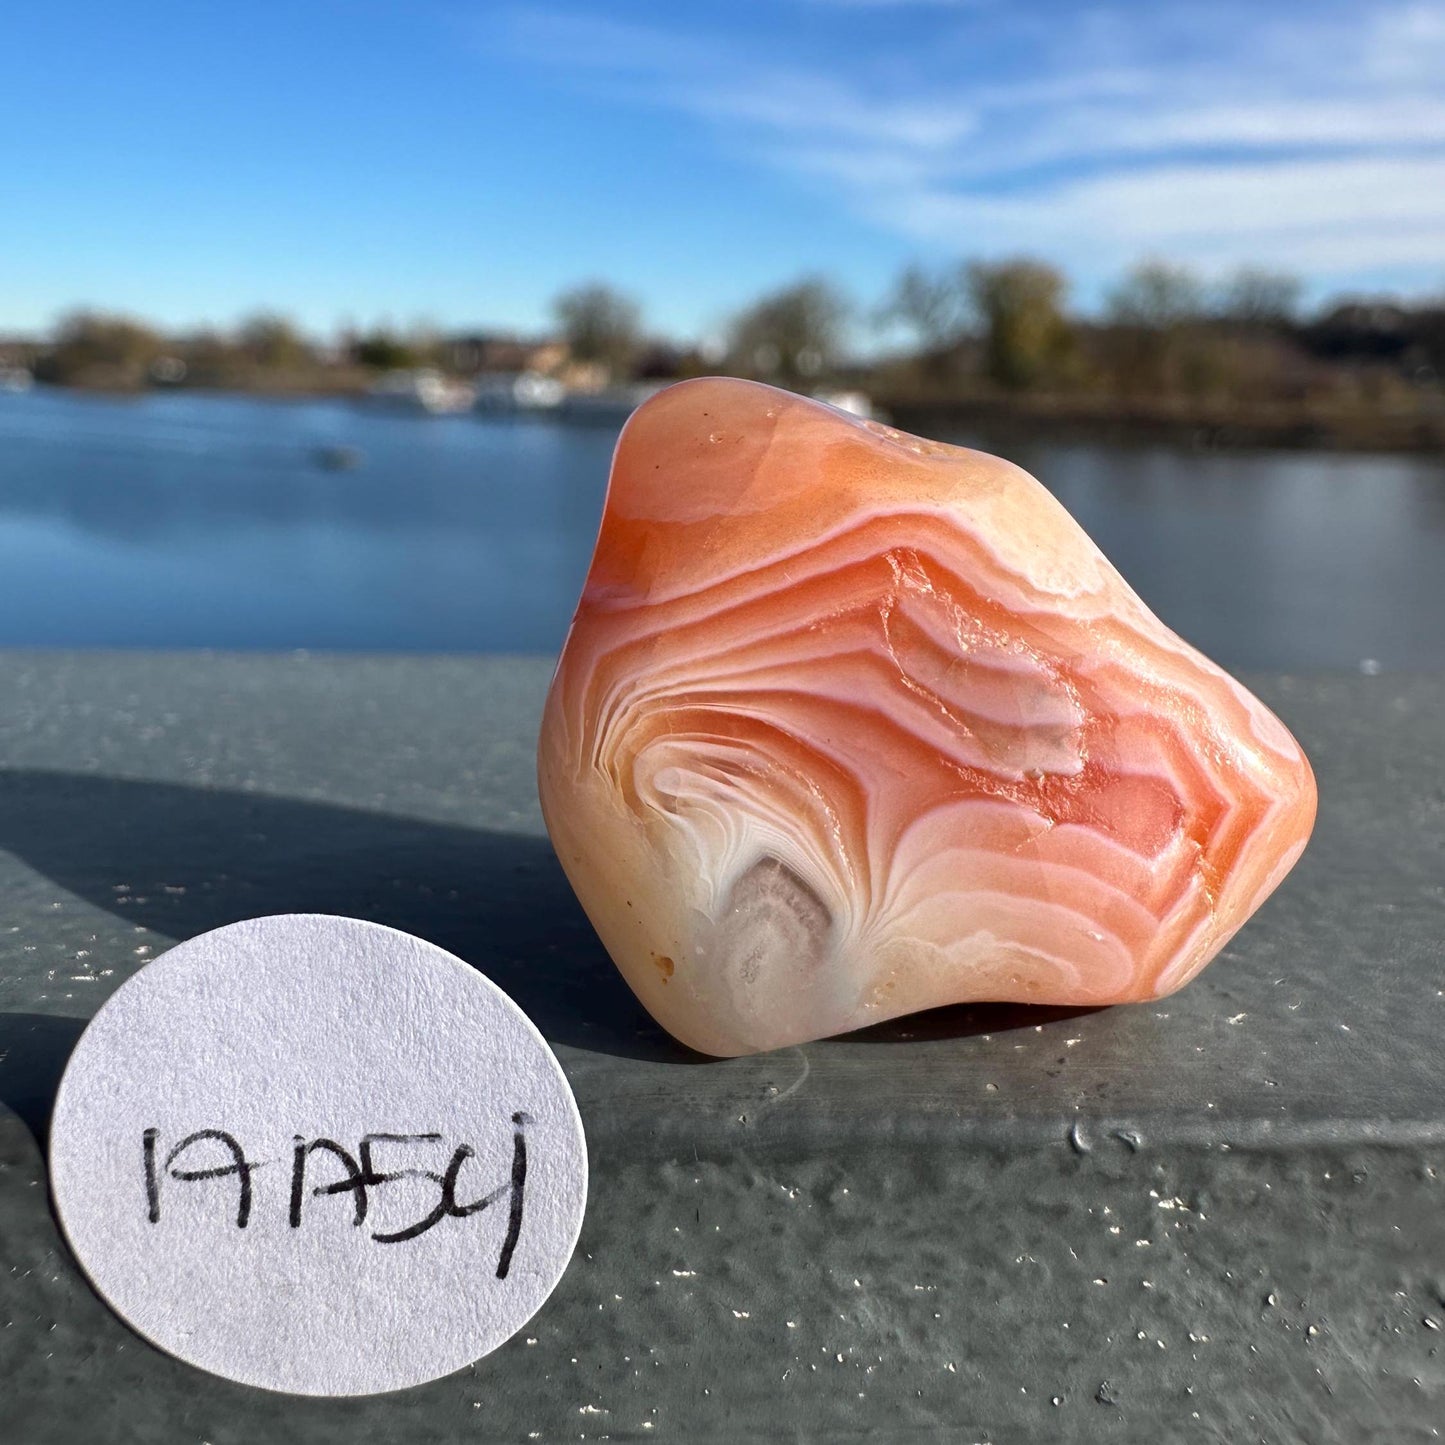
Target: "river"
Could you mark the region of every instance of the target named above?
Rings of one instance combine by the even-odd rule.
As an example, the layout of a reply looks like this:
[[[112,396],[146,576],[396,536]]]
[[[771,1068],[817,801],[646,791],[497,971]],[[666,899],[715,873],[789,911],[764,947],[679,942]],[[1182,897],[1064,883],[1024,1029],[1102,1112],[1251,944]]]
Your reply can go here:
[[[560,643],[592,549],[614,432],[538,421],[387,414],[342,401],[284,402],[185,393],[117,400],[39,389],[0,397],[0,646],[555,652]],[[1038,441],[1008,453],[1055,491],[1160,617],[1230,668],[1287,670],[1445,668],[1445,459],[1300,452],[1195,452]],[[352,468],[328,469],[337,448],[351,449]],[[986,435],[943,438],[988,447]]]

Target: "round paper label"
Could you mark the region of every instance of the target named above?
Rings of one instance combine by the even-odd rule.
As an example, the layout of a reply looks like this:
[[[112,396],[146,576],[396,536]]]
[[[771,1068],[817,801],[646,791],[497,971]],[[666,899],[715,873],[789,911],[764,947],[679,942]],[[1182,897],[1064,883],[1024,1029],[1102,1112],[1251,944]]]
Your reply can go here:
[[[313,1395],[362,1395],[414,1385],[453,1372],[499,1346],[535,1313],[558,1283],[576,1244],[587,1196],[587,1151],[573,1095],[553,1053],[523,1012],[484,976],[436,946],[381,925],[324,915],[288,915],[233,924],[176,946],[122,985],[85,1030],[63,1075],[50,1130],[50,1171],[56,1210],[76,1256],[99,1292],[133,1328],[167,1352],[216,1374],[263,1388]]]

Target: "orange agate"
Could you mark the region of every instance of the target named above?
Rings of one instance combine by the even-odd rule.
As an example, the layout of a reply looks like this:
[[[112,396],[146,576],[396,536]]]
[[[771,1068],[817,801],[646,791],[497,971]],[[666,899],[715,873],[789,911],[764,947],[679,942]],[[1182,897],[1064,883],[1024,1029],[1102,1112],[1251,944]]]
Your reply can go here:
[[[980,999],[1092,1006],[1162,997],[1198,974],[1285,876],[1306,845],[1316,810],[1314,777],[1298,744],[1262,702],[1159,622],[1051,494],[1017,466],[980,452],[925,441],[759,384],[710,378],[668,388],[633,414],[618,444],[595,556],[546,704],[538,756],[542,808],[561,863],[612,958],[651,1014],[678,1039],[708,1054],[733,1055],[819,1038],[936,1005]]]

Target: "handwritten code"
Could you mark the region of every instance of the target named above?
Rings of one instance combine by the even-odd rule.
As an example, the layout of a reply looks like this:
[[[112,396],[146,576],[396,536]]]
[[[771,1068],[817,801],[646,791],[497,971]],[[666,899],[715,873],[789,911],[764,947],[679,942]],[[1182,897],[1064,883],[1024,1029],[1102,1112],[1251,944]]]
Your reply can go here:
[[[303,1229],[309,1217],[308,1201],[327,1196],[351,1195],[351,1227],[365,1229],[378,1191],[403,1180],[425,1180],[437,1188],[436,1203],[404,1227],[369,1232],[375,1244],[396,1245],[419,1238],[448,1219],[464,1220],[506,1201],[509,1220],[496,1265],[496,1278],[507,1279],[522,1230],[528,1166],[526,1130],[532,1120],[524,1111],[511,1114],[513,1127],[510,1177],[462,1203],[463,1175],[477,1151],[468,1143],[457,1143],[443,1172],[418,1166],[396,1167],[397,1151],[416,1146],[432,1146],[444,1142],[442,1133],[366,1133],[354,1152],[331,1138],[294,1135],[286,1219],[291,1229]],[[161,1129],[149,1126],[142,1133],[142,1159],[147,1217],[152,1226],[161,1224],[164,1199],[172,1183],[187,1184],[231,1178],[235,1183],[235,1208],[224,1216],[240,1230],[249,1227],[255,1202],[255,1174],[272,1161],[249,1158],[238,1138],[223,1129],[203,1128],[184,1136],[163,1153]],[[318,1154],[339,1177],[317,1184]],[[383,1168],[376,1157],[380,1148],[391,1152],[391,1167]]]

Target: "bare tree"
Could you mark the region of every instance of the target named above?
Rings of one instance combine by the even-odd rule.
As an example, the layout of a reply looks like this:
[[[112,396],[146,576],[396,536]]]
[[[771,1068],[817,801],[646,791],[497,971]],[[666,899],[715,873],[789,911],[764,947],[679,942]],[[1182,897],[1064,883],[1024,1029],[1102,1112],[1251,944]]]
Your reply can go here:
[[[1217,311],[1221,319],[1241,325],[1255,327],[1275,327],[1291,324],[1297,318],[1301,289],[1300,279],[1288,273],[1252,266],[1241,266],[1222,286],[1217,304]]]
[[[937,354],[957,344],[966,330],[968,319],[967,292],[955,270],[931,271],[915,262],[907,266],[899,275],[888,298],[880,309],[879,318],[884,324],[899,323],[915,336],[920,353]]]
[[[809,382],[834,367],[841,353],[846,325],[852,310],[847,300],[828,281],[810,277],[760,299],[736,317],[731,325],[729,351],[734,364],[741,370],[787,383]]]
[[[236,344],[243,356],[262,368],[294,369],[304,365],[312,359],[311,349],[292,322],[282,316],[270,313],[258,313],[242,323],[237,333]]]
[[[1107,314],[1115,329],[1107,348],[1116,381],[1126,392],[1161,395],[1183,390],[1194,394],[1209,390],[1222,383],[1220,350],[1208,332],[1205,288],[1189,268],[1161,260],[1148,258],[1132,267],[1108,298]]]
[[[1206,311],[1204,288],[1190,268],[1151,257],[1133,266],[1108,298],[1107,306],[1108,316],[1118,324],[1156,330],[1162,330],[1196,321],[1203,317]]]
[[[573,360],[605,365],[614,373],[625,371],[636,356],[641,340],[641,313],[636,301],[603,283],[593,282],[577,286],[559,295],[553,303],[554,313]]]
[[[998,384],[1013,389],[1023,389],[1059,379],[1076,350],[1074,333],[1062,309],[1068,286],[1062,273],[1048,264],[1026,257],[994,263],[972,262],[964,272],[969,300],[984,333],[986,373]]]
[[[145,385],[149,367],[162,352],[164,344],[161,335],[146,324],[131,317],[82,308],[61,318],[52,345],[38,363],[37,372],[45,381],[109,388],[129,389]]]

